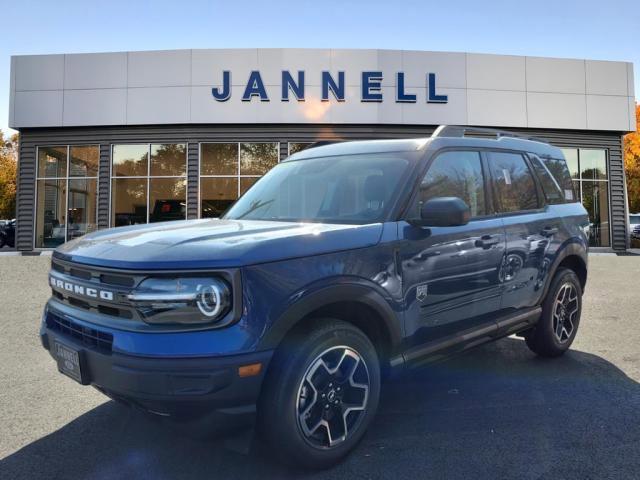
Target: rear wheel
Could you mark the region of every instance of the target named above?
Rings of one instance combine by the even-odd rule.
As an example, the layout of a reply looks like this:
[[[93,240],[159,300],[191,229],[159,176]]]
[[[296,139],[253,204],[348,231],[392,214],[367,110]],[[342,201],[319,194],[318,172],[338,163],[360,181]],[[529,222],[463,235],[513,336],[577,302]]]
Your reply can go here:
[[[576,274],[570,269],[563,268],[558,270],[553,279],[543,305],[541,318],[536,326],[525,338],[528,347],[538,355],[548,357],[555,357],[563,354],[571,345],[577,333],[582,307],[582,290],[580,282]]]
[[[355,447],[364,434],[377,409],[380,389],[380,367],[376,351],[367,336],[353,325],[335,319],[323,319],[316,322],[311,329],[287,339],[276,353],[269,371],[258,413],[258,422],[260,433],[279,458],[286,463],[309,468],[327,468],[339,461]]]

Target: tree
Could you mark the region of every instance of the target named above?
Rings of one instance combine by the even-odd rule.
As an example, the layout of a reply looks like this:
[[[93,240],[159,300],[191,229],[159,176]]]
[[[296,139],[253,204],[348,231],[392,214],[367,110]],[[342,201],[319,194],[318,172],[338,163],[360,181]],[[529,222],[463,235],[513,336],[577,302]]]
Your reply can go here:
[[[15,218],[16,205],[17,169],[18,134],[12,135],[8,140],[4,138],[3,132],[0,129],[0,219],[10,219]]]
[[[640,105],[636,105],[636,131],[625,136],[624,139],[624,162],[626,174],[627,188],[630,213],[640,213]]]

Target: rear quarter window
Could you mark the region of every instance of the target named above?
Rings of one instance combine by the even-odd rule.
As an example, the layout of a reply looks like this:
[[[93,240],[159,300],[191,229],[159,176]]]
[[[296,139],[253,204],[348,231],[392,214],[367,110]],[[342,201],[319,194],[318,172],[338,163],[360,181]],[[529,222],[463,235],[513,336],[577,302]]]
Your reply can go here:
[[[565,202],[570,203],[578,201],[574,191],[570,173],[565,159],[547,157],[545,158],[541,158],[542,163],[553,177],[560,188],[561,188],[563,197]]]
[[[536,175],[538,178],[542,187],[546,200],[548,204],[558,204],[565,203],[565,195],[561,186],[540,158],[536,155],[530,154],[531,163]]]

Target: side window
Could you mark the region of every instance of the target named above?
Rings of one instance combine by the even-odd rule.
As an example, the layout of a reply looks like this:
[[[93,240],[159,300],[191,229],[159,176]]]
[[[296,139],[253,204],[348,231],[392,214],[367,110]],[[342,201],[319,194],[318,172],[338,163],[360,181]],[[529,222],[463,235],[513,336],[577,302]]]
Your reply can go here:
[[[430,199],[437,197],[459,197],[470,207],[472,217],[486,215],[484,184],[480,156],[479,152],[467,151],[451,151],[442,153],[435,158],[421,183],[417,202],[414,212],[418,213],[421,205]]]
[[[542,161],[548,170],[555,179],[562,190],[564,198],[566,202],[576,202],[577,198],[574,192],[572,178],[568,166],[568,161],[563,159],[549,158],[543,158]]]
[[[561,187],[554,177],[543,162],[537,155],[529,154],[533,168],[540,182],[546,199],[548,204],[560,204],[565,202],[563,192]]]
[[[539,207],[538,199],[534,179],[522,155],[512,153],[490,152],[488,162],[497,203],[496,207],[499,212],[514,212],[535,209]]]

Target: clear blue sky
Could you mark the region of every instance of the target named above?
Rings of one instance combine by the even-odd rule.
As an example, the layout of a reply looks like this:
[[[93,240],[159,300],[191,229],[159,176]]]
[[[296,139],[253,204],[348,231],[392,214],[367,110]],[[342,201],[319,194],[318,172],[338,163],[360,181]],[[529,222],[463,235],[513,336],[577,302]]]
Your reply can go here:
[[[630,61],[635,63],[636,96],[640,98],[640,0],[603,0],[469,1],[389,0],[383,1],[323,0],[304,1],[219,1],[68,0],[0,0],[2,23],[0,30],[0,129],[7,131],[10,55],[191,48],[286,47],[376,48],[457,51]]]

